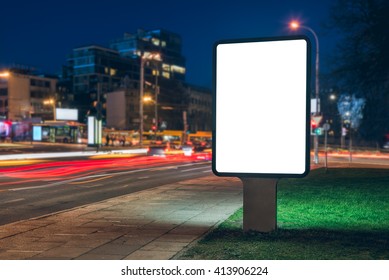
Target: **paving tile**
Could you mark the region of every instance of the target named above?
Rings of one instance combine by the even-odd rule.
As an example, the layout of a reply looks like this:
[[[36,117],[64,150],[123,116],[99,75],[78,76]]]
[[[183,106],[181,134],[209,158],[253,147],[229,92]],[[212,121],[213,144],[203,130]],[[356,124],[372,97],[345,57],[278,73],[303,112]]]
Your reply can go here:
[[[142,248],[143,251],[162,251],[177,252],[181,250],[189,244],[185,242],[181,242],[173,241],[175,242],[169,241],[161,241],[158,239],[156,240],[151,242],[143,247]]]
[[[126,241],[121,244],[128,245],[134,245],[142,247],[151,242],[154,240],[155,240],[160,236],[151,236],[137,235],[133,235],[131,236],[124,236],[125,240]],[[112,242],[116,242],[116,239],[115,241]]]
[[[77,260],[120,260],[124,258],[122,255],[117,255],[99,254],[91,254],[87,253],[87,254],[82,255],[74,259]]]
[[[78,246],[91,249],[96,248],[108,242],[110,242],[105,239],[95,239],[97,238],[92,239],[89,237],[84,237],[82,238],[72,239],[60,246],[63,248],[66,247],[76,247]]]
[[[194,234],[180,234],[168,233],[158,238],[156,241],[167,242],[189,243],[190,243],[198,238],[198,235]]]
[[[29,259],[34,256],[42,252],[43,251],[22,251],[8,250],[6,251],[0,252],[0,260],[24,260]]]
[[[33,256],[29,259],[42,260],[50,260],[48,259],[58,260],[67,259],[67,260],[76,258],[92,250],[90,249],[92,248],[76,247],[61,246],[59,247],[53,248],[42,252]]]
[[[176,252],[164,251],[152,251],[138,250],[133,253],[125,257],[124,260],[168,260],[175,256]]]
[[[143,246],[139,245],[128,245],[118,244],[108,243],[89,251],[88,254],[105,255],[121,255],[124,257],[141,248]]]

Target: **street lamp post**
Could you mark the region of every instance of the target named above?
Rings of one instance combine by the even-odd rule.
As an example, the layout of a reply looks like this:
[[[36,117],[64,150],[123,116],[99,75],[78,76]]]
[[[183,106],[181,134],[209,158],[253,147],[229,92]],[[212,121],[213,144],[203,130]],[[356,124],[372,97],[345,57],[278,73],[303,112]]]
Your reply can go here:
[[[142,148],[143,144],[143,105],[144,85],[144,68],[145,60],[142,53],[140,60],[141,58],[140,65],[140,93],[139,112],[140,123],[139,130],[139,144]]]
[[[144,128],[143,111],[144,88],[144,72],[145,62],[148,60],[156,60],[160,62],[161,58],[159,53],[152,53],[144,54],[142,53],[140,57],[140,88],[139,109],[139,116],[140,120],[139,133],[139,144],[142,148],[143,144],[143,132]]]
[[[155,141],[157,141],[158,121],[158,98],[159,92],[158,79],[159,71],[158,66],[156,70],[155,83]]]
[[[296,21],[292,21],[290,24],[290,28],[293,30],[297,30],[298,28],[302,28],[307,30],[312,33],[315,39],[316,47],[315,72],[315,91],[316,105],[315,116],[319,116],[319,42],[318,37],[314,30],[308,26],[300,25],[300,23]],[[317,164],[319,163],[318,150],[318,136],[316,133],[314,136],[314,163]]]

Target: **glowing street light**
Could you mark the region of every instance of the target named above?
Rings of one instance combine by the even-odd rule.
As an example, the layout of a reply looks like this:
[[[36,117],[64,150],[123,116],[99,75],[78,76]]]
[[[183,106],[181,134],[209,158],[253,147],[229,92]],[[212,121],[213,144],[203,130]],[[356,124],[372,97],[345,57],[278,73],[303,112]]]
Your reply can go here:
[[[6,71],[7,72],[0,72],[0,78],[8,78],[10,76],[10,72]]]
[[[296,30],[298,29],[300,25],[299,22],[298,22],[294,20],[294,22],[293,20],[290,24],[291,29]]]
[[[151,102],[154,100],[149,96],[144,96],[143,101],[147,103],[147,102]]]
[[[315,91],[316,105],[315,116],[319,116],[319,41],[317,35],[313,29],[307,26],[301,25],[298,21],[294,20],[290,22],[289,27],[293,30],[295,31],[301,28],[305,29],[312,33],[315,39],[316,47],[316,54],[315,73]],[[314,161],[317,165],[319,163],[318,150],[318,137],[316,134],[314,137]]]

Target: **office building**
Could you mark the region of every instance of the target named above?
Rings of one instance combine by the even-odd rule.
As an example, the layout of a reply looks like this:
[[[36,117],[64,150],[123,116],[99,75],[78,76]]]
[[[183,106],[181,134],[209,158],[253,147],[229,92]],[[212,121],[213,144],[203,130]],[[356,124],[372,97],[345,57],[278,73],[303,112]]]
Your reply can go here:
[[[124,87],[126,90],[128,117],[124,122],[127,129],[138,129],[140,124],[139,109],[141,56],[147,57],[150,53],[159,53],[160,60],[148,60],[143,64],[144,84],[144,94],[155,94],[157,87],[159,92],[158,97],[159,104],[164,104],[163,108],[172,108],[168,110],[161,109],[160,121],[167,125],[172,129],[182,126],[182,111],[186,109],[182,101],[184,92],[181,85],[185,82],[185,59],[182,54],[182,40],[179,35],[165,30],[158,29],[150,31],[139,30],[134,34],[125,33],[123,37],[112,41],[109,48],[94,45],[75,48],[68,61],[68,66],[64,68],[63,79],[60,83],[66,93],[68,102],[77,106],[80,112],[80,121],[85,121],[88,115],[102,114],[104,124],[113,123],[105,121],[107,106],[106,101],[109,95],[113,98],[119,95],[109,93],[121,91]],[[149,106],[145,105],[145,118],[147,118]],[[96,105],[99,99],[101,104],[100,110]],[[144,122],[147,127],[152,117]],[[73,88],[70,93],[65,86]]]
[[[56,87],[57,79],[52,77],[46,77],[42,75],[35,74],[33,71],[26,69],[15,69],[2,69],[0,72],[0,115],[3,119],[7,119],[11,121],[21,121],[34,118],[44,120],[54,120],[54,109],[56,106]]]

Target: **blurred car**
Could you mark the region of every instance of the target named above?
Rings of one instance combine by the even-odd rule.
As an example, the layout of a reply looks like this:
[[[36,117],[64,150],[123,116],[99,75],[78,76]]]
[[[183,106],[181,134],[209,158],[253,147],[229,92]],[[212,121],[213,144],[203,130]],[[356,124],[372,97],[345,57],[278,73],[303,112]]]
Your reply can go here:
[[[182,148],[182,150],[185,156],[191,156],[194,152],[194,147],[191,145],[183,145]]]
[[[147,150],[147,155],[150,156],[165,156],[169,149],[168,146],[164,145],[151,145],[153,146],[149,146]]]
[[[382,151],[385,152],[389,152],[389,141],[387,142],[385,142],[382,146]]]
[[[383,152],[389,152],[389,133],[388,133],[384,135],[382,143],[381,150]]]

